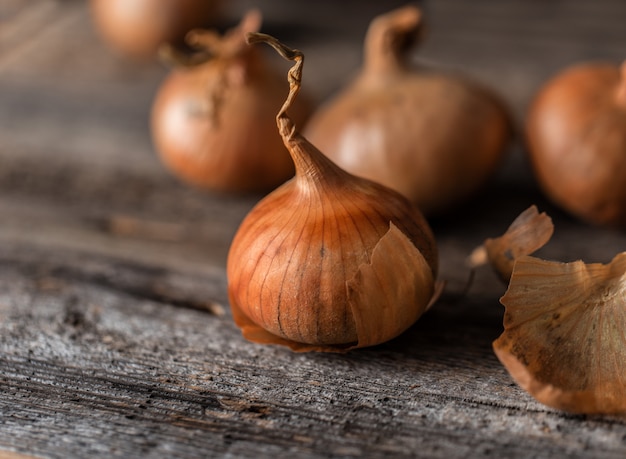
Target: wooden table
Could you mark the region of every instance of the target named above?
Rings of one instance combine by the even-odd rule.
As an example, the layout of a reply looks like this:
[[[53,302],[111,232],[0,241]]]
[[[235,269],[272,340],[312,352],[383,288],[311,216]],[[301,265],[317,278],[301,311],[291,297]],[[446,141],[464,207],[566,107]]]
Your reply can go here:
[[[0,379],[0,458],[29,456],[57,458],[199,457],[535,457],[624,458],[626,454],[626,418],[570,415],[541,406],[515,384],[493,354],[490,343],[501,333],[503,308],[498,301],[505,289],[489,269],[479,270],[468,294],[462,295],[469,273],[463,259],[486,237],[501,234],[516,215],[534,202],[553,217],[557,232],[541,254],[547,258],[606,262],[626,248],[626,234],[578,223],[546,202],[536,187],[519,143],[486,191],[454,214],[432,221],[441,252],[441,277],[449,283],[439,303],[405,334],[387,344],[346,354],[296,354],[282,348],[245,342],[231,318],[226,295],[225,261],[230,241],[241,219],[260,197],[219,196],[189,188],[172,177],[159,162],[151,145],[148,122],[151,99],[168,70],[158,63],[131,62],[111,54],[94,33],[84,1],[2,0],[0,11]],[[618,0],[552,2],[440,0],[424,3],[431,31],[418,56],[424,62],[465,72],[491,85],[507,99],[520,122],[533,92],[549,76],[569,63],[590,58],[624,59],[626,40],[626,4]],[[316,2],[270,0],[262,3],[266,30],[306,53],[304,84],[320,101],[336,90],[358,67],[364,30],[372,16],[403,2]],[[251,2],[228,1],[223,22],[232,25]]]

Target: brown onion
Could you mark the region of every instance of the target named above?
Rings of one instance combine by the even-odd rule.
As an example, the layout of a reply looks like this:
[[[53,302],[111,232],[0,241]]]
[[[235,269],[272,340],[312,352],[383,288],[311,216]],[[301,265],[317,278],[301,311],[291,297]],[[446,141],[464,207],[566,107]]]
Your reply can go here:
[[[218,0],[89,0],[94,23],[102,39],[116,51],[124,55],[137,58],[147,58],[156,57],[158,48],[165,43],[177,45],[182,43],[187,32],[192,29],[207,26],[214,22],[217,14]]]
[[[626,227],[626,62],[620,67],[610,63],[592,62],[577,65],[560,72],[539,91],[528,113],[527,126],[528,150],[538,182],[547,196],[558,205],[579,218],[594,224]]]
[[[212,32],[196,30],[189,34],[188,41],[194,46],[203,48],[208,60],[198,65],[174,69],[158,91],[152,110],[152,134],[155,147],[165,165],[175,174],[186,182],[209,190],[227,192],[264,192],[274,188],[293,176],[294,170],[293,163],[275,127],[274,117],[284,100],[287,89],[284,77],[275,72],[259,49],[246,45],[245,34],[259,30],[261,19],[259,11],[251,11],[242,20],[240,25],[221,37]],[[300,123],[304,123],[310,110],[305,100],[294,107],[293,116]]]
[[[357,78],[313,115],[305,131],[307,137],[341,167],[357,175],[377,181],[402,193],[427,213],[441,212],[465,199],[479,188],[496,170],[510,138],[512,130],[509,116],[502,103],[491,91],[465,78],[424,70],[410,69],[408,51],[422,33],[422,16],[419,8],[408,6],[377,17],[371,24],[365,40],[364,65]]]
[[[287,48],[272,37],[262,34],[252,34],[250,40],[270,43],[283,57],[296,61],[289,73],[291,92],[276,118],[278,129],[296,165],[296,176],[268,195],[255,206],[243,221],[230,247],[227,265],[229,299],[234,318],[245,336],[255,342],[281,344],[299,351],[344,351],[351,348],[375,345],[397,336],[415,322],[436,297],[437,251],[433,234],[421,213],[402,195],[384,186],[352,175],[339,168],[303,137],[287,113],[300,89],[303,54]]]

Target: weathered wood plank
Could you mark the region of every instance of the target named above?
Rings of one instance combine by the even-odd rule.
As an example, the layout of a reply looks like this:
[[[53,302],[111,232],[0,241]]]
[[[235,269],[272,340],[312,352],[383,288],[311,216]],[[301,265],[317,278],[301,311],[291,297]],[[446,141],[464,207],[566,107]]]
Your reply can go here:
[[[376,456],[411,457],[420,453],[430,457],[477,457],[488,453],[516,457],[554,457],[565,454],[617,458],[626,453],[626,423],[624,419],[564,415],[541,406],[513,385],[491,352],[490,342],[499,332],[502,314],[494,295],[456,303],[448,298],[402,337],[383,346],[346,355],[298,355],[282,349],[245,343],[227,316],[217,316],[140,297],[139,292],[128,293],[110,283],[94,282],[94,278],[67,275],[53,257],[34,265],[14,262],[0,264],[0,289],[5,293],[1,308],[0,349],[3,426],[0,444],[45,457],[125,457],[136,455],[183,457],[229,454],[239,457],[299,453],[299,457],[348,456]],[[157,281],[164,274],[126,266],[125,277],[132,274]],[[187,279],[187,292],[206,288],[202,279]]]

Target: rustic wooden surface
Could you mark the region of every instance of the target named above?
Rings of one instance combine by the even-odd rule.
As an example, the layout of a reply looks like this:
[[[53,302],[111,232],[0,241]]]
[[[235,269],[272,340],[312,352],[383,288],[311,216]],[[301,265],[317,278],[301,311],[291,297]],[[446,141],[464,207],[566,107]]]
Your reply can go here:
[[[124,457],[533,457],[622,458],[626,456],[626,418],[570,415],[541,406],[514,384],[491,350],[491,343],[502,331],[502,309],[497,300],[505,289],[488,269],[479,271],[468,294],[462,295],[468,275],[463,258],[486,237],[501,233],[518,213],[534,202],[553,216],[557,231],[542,255],[561,260],[607,261],[626,248],[626,234],[579,224],[549,205],[536,189],[519,144],[485,192],[452,215],[432,222],[441,249],[441,277],[449,281],[442,300],[407,333],[387,344],[343,355],[301,354],[246,342],[232,322],[227,302],[224,266],[230,237],[258,197],[217,196],[191,189],[172,178],[156,159],[150,141],[147,121],[151,100],[167,69],[156,63],[134,63],[118,57],[104,47],[92,29],[84,1],[2,0],[0,7],[0,371],[0,457],[99,458]],[[431,33],[416,57],[431,64],[467,72],[496,88],[510,103],[519,121],[534,91],[548,76],[569,63],[589,58],[624,59],[626,5],[619,0],[553,2],[440,0],[425,3]],[[402,2],[273,1],[261,2],[266,19],[264,30],[305,51],[305,87],[320,100],[328,96],[356,70],[365,29],[372,16]],[[233,23],[252,2],[232,1],[224,13],[223,24]]]

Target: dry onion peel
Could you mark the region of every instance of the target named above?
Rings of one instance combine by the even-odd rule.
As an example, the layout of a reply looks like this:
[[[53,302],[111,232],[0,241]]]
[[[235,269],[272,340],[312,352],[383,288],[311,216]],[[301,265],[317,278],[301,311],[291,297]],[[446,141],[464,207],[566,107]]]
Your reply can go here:
[[[551,262],[528,256],[521,257],[516,261],[508,290],[500,300],[506,309],[504,320],[505,331],[493,344],[495,353],[517,383],[543,404],[568,412],[589,414],[598,413],[610,414],[626,413],[626,251],[618,255],[608,264],[586,264],[581,261],[570,263]]]
[[[276,119],[280,134],[295,163],[296,176],[261,200],[244,219],[231,245],[227,262],[228,292],[234,319],[247,339],[260,343],[285,345],[296,351],[316,351],[339,352],[384,342],[402,333],[431,305],[437,293],[437,252],[434,237],[423,215],[400,194],[376,183],[356,177],[339,168],[301,135],[287,113],[300,89],[303,56],[301,52],[287,48],[273,37],[262,34],[249,34],[249,43],[264,42],[271,45],[285,58],[296,62],[289,72],[290,92]]]
[[[495,238],[489,238],[480,246],[475,249],[468,259],[468,263],[471,268],[476,268],[482,265],[489,263],[504,282],[508,283],[512,273],[515,260],[524,255],[530,255],[545,245],[553,235],[554,227],[551,219],[545,212],[539,213],[537,207],[533,205],[520,214],[513,222],[502,236]]]
[[[515,381],[538,401],[548,406],[573,413],[626,413],[626,252],[619,254],[608,264],[586,264],[581,261],[565,263],[544,260],[528,255],[546,244],[553,233],[552,220],[544,213],[539,214],[535,206],[531,206],[516,218],[502,237],[487,240],[471,254],[469,263],[475,266],[489,262],[504,280],[508,282],[508,289],[500,301],[505,306],[504,331],[493,344],[494,352]]]

